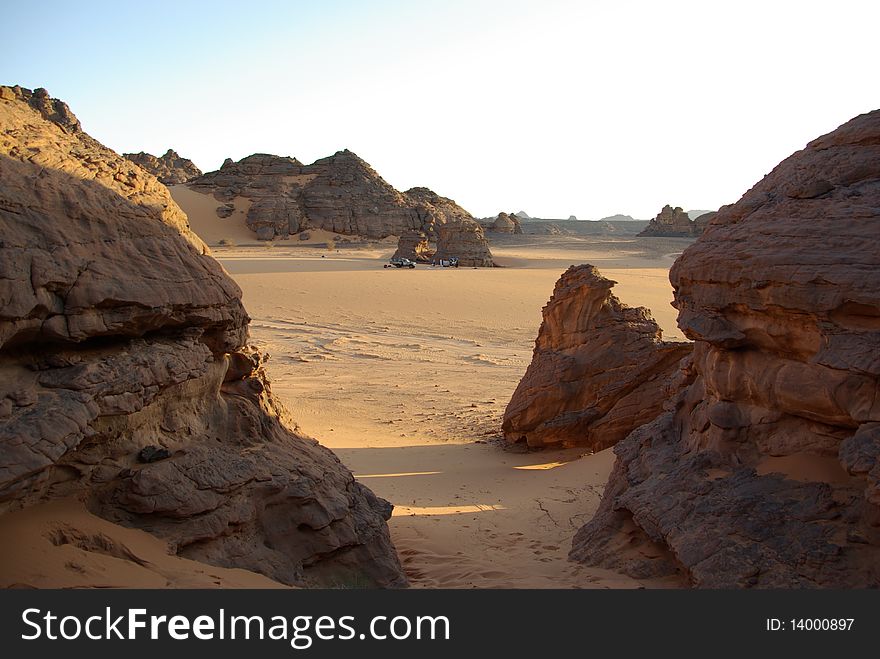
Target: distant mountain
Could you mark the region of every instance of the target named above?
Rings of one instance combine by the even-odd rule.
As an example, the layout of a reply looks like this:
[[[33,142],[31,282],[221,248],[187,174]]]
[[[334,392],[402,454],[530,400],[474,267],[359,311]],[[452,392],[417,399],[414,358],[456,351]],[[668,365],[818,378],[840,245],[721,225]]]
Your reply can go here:
[[[628,215],[618,214],[610,216],[601,218],[600,221],[643,221]]]
[[[711,210],[688,210],[687,213],[690,219],[693,220],[707,213],[715,212]]]
[[[570,221],[578,221],[578,218],[574,215],[570,215],[568,219]]]
[[[521,219],[531,219],[531,218],[526,212],[522,210],[514,214]]]

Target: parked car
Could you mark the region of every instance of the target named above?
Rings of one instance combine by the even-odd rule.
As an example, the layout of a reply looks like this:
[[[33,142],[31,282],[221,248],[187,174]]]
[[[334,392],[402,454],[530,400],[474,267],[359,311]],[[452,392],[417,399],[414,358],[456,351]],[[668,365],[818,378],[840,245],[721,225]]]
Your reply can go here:
[[[385,268],[393,267],[398,268],[415,268],[415,262],[409,259],[401,257],[392,258],[388,264],[383,264]]]

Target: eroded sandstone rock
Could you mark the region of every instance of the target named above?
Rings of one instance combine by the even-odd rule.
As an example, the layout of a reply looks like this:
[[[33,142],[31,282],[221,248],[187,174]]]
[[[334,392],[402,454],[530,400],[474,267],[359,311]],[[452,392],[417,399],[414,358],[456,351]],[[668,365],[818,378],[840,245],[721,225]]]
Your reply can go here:
[[[569,268],[558,281],[551,298],[544,310],[532,360],[505,411],[502,428],[506,439],[511,442],[525,442],[533,448],[555,444],[588,446],[597,451],[616,444],[637,427],[652,420],[662,411],[664,402],[675,395],[681,384],[680,363],[691,351],[691,343],[665,342],[659,327],[645,308],[631,308],[621,303],[611,290],[615,282],[603,277],[593,265],[580,265]]]
[[[433,259],[437,261],[453,258],[457,258],[461,267],[494,267],[494,263],[488,242],[481,226],[476,220],[464,218],[437,225],[437,249]]]
[[[202,173],[191,160],[181,157],[173,149],[168,149],[164,155],[157,157],[145,152],[123,154],[124,157],[130,160],[158,178],[164,185],[173,185],[185,183],[190,180],[199,177]]]
[[[643,236],[684,237],[697,236],[701,231],[701,225],[697,225],[681,207],[674,208],[669,205],[665,205],[658,215],[650,221],[647,227],[637,235]]]
[[[656,420],[640,428],[615,447],[618,458],[597,516],[577,533],[571,556],[581,561],[638,575],[680,573],[688,583],[702,587],[877,587],[880,583],[880,334],[880,110],[857,117],[785,160],[734,204],[721,209],[698,241],[684,252],[670,272],[681,329],[695,342],[690,385]],[[631,551],[638,545],[654,547],[657,551]]]
[[[481,229],[474,231],[473,226],[479,226],[470,214],[453,201],[420,186],[401,193],[381,178],[366,162],[350,151],[345,150],[306,166],[295,159],[255,153],[238,162],[226,161],[219,171],[208,173],[188,183],[192,189],[212,196],[227,205],[240,196],[251,201],[246,218],[248,227],[262,240],[284,237],[310,229],[321,229],[341,234],[377,239],[389,236],[410,236],[422,233],[430,242],[439,239],[439,226],[449,223],[460,225],[453,247],[461,246],[462,258],[473,264],[490,265],[491,257]]]
[[[47,99],[18,88],[0,87],[0,446],[0,512],[21,509],[50,499],[73,496],[105,519],[151,532],[181,555],[220,566],[247,568],[287,584],[340,586],[351,583],[397,586],[405,582],[385,524],[391,506],[360,485],[328,449],[299,434],[269,390],[262,358],[246,347],[248,318],[241,304],[241,292],[188,228],[186,218],[157,179],[87,136],[61,102]],[[150,445],[163,458],[142,463],[138,457]]]
[[[509,214],[501,211],[489,227],[490,231],[503,234],[522,234],[523,230],[519,218],[514,214]]]
[[[410,230],[402,234],[399,239],[397,249],[391,258],[405,258],[419,262],[429,262],[434,254],[434,249],[432,249],[425,232]]]

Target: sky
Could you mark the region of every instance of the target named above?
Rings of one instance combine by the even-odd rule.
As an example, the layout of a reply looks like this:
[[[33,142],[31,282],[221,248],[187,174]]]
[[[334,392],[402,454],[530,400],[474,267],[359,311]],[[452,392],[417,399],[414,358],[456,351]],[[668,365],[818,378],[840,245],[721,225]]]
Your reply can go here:
[[[44,88],[69,104],[87,132],[118,152],[148,151],[158,156],[171,147],[206,171],[256,152],[295,156],[305,164],[348,147],[399,190],[422,185],[454,199],[477,217],[522,210],[538,217],[594,219],[618,213],[649,219],[666,203],[688,209],[711,209],[733,202],[787,156],[856,115],[879,108],[877,27],[880,23],[880,3],[875,0],[798,1],[468,0],[146,1],[0,0],[0,83]]]

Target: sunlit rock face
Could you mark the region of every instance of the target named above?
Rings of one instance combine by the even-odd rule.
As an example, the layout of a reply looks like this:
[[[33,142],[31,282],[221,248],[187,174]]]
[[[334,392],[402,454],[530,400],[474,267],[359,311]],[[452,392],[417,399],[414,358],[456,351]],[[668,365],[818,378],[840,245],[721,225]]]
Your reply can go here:
[[[681,385],[681,360],[691,353],[691,343],[662,341],[662,332],[647,309],[626,307],[612,292],[615,282],[602,276],[594,266],[586,264],[569,268],[557,282],[553,295],[543,310],[543,321],[536,340],[533,358],[504,413],[502,429],[508,442],[524,442],[530,447],[583,445],[598,450],[614,445],[635,428],[655,418]]]
[[[394,586],[406,584],[385,525],[392,507],[357,482],[330,450],[299,434],[269,390],[263,357],[247,346],[249,319],[241,303],[241,291],[189,229],[186,217],[157,178],[87,136],[66,105],[43,92],[0,86],[0,506],[2,512],[26,508],[50,499],[75,497],[104,519],[147,531],[166,541],[176,554],[219,566],[246,568],[287,584],[332,586],[354,583]]]
[[[681,329],[696,343],[689,371],[692,382],[654,421],[641,427],[615,447],[618,458],[596,517],[577,533],[571,555],[573,559],[641,576],[679,573],[688,583],[702,587],[873,587],[880,585],[880,222],[880,110],[857,117],[785,160],[733,205],[721,209],[698,241],[677,260],[670,273]]]

